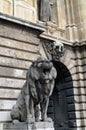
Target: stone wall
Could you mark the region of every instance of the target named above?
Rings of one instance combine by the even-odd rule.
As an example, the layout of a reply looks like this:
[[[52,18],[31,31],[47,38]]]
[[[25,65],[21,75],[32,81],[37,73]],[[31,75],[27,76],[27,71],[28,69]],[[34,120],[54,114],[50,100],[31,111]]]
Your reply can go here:
[[[15,103],[18,95],[19,95],[20,90],[24,84],[27,70],[31,64],[33,60],[35,60],[38,55],[40,50],[41,54],[46,56],[47,55],[42,46],[42,45],[44,41],[42,40],[47,38],[45,37],[44,39],[40,33],[44,30],[44,27],[37,24],[25,23],[16,19],[9,17],[9,20],[4,17],[0,19],[0,118],[0,129],[3,130],[2,127],[2,123],[11,121],[10,115],[10,111],[12,107]],[[85,60],[86,62],[86,56],[85,58],[86,51],[85,42],[77,44],[73,44],[76,46],[73,46],[71,42],[65,41],[60,39],[61,42],[64,43],[66,50],[63,57],[59,61],[66,66],[72,76],[73,88],[70,87],[71,81],[67,78],[66,85],[68,86],[69,84],[69,89],[66,89],[68,108],[68,112],[69,120],[74,122],[71,127],[72,128],[76,130],[76,129],[80,128],[80,130],[84,130],[86,126],[85,117],[86,119],[86,112],[85,114],[86,108],[86,90],[85,92],[86,80],[85,82],[86,74],[86,65]],[[49,41],[48,36],[46,41],[46,43],[48,39]],[[40,35],[40,39],[38,36]]]
[[[32,62],[33,61],[36,59],[39,54],[39,40],[38,36],[40,33],[42,29],[41,28],[36,26],[36,30],[35,28],[35,25],[31,25],[25,26],[23,25],[22,27],[20,24],[11,22],[7,20],[1,19],[0,20],[0,122],[10,121],[10,111],[18,96],[20,91],[25,81],[27,69],[28,69]],[[32,26],[31,28],[28,26]],[[34,26],[34,29],[32,28],[33,26]],[[38,27],[38,31],[37,29]],[[1,127],[0,129],[1,130]]]
[[[69,109],[70,120],[76,121],[74,128],[76,130],[76,129],[85,130],[86,126],[86,119],[85,121],[86,115],[86,76],[85,78],[86,72],[86,56],[85,58],[86,52],[86,43],[84,42],[78,45],[74,46],[72,46],[73,50],[71,52],[71,49],[68,49],[65,54],[62,58],[62,61],[67,67],[71,73],[72,78],[73,82],[73,94],[72,91],[71,87],[68,91],[69,99],[68,103],[69,102],[70,102]],[[74,98],[73,100],[73,96],[74,94]]]
[[[71,127],[75,130],[85,130],[86,128],[86,27],[85,29],[86,23],[86,10],[86,4],[85,0],[77,1],[79,0],[57,0],[57,24],[53,23],[45,23],[38,21],[37,12],[37,5],[36,0],[21,0],[15,1],[15,11],[13,11],[13,5],[12,0],[1,0],[0,3],[0,11],[7,14],[16,16],[14,18],[10,16],[6,15],[4,15],[0,13],[0,122],[2,123],[6,121],[8,122],[11,120],[10,117],[10,111],[13,105],[16,101],[16,99],[20,91],[20,90],[24,83],[27,70],[31,64],[33,60],[35,60],[38,55],[39,50],[41,54],[46,56],[46,54],[42,46],[43,39],[52,40],[54,40],[58,38],[62,43],[64,43],[66,50],[64,55],[61,59],[60,62],[65,65],[68,69],[72,77],[73,81],[73,92],[70,85],[71,84],[67,82],[67,86],[69,85],[70,88],[67,90],[68,106],[68,113],[70,120],[75,121],[75,125]],[[0,130],[3,130],[1,123],[0,125]],[[41,31],[45,31],[45,32],[40,35]],[[44,26],[46,26],[46,31],[44,30]],[[22,13],[20,13],[21,11],[22,9]],[[24,21],[27,20],[29,21]],[[32,21],[33,23],[30,22]]]
[[[74,83],[74,85],[75,91],[74,89],[75,97],[75,105],[76,115],[77,129],[79,129],[79,128],[83,130],[86,128],[86,118],[85,120],[86,116],[86,76],[85,78],[86,72],[86,59],[85,54],[86,56],[86,46],[82,45],[81,47],[77,46],[74,47],[75,57],[76,64],[75,66],[76,70],[75,75],[73,79]]]

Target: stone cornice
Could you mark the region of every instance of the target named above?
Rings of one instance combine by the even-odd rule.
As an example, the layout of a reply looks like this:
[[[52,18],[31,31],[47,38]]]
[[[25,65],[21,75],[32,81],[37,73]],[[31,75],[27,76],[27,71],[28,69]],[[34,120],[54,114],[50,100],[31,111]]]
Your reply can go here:
[[[68,40],[63,38],[59,38],[55,36],[50,35],[43,33],[39,36],[42,38],[47,40],[54,41],[57,39],[66,45],[71,46],[73,46],[73,42],[71,42]]]
[[[9,22],[10,22],[24,26],[26,26],[26,27],[34,29],[41,32],[44,32],[46,27],[43,25],[39,25],[41,24],[31,22],[26,20],[23,20],[23,19],[12,16],[8,15],[9,14],[4,14],[0,12],[0,19],[5,20]]]
[[[75,42],[74,41],[73,46],[76,47],[86,46],[86,40],[81,40],[83,41]]]
[[[0,13],[0,19],[10,22],[24,26],[30,28],[34,29],[40,32],[41,36],[40,34],[40,38],[47,39],[45,40],[55,41],[57,39],[63,43],[64,44],[68,46],[75,47],[77,47],[86,46],[86,40],[72,42],[69,40],[65,39],[61,37],[59,38],[55,36],[53,36],[42,32],[45,32],[46,28],[47,27],[43,24],[39,23],[35,23],[21,19],[13,16],[11,16],[7,14]]]
[[[62,43],[65,45],[73,47],[77,47],[86,46],[86,40],[78,41],[72,42],[69,40],[65,39],[61,37],[60,38],[53,36],[43,33],[40,35],[41,38],[46,39],[51,41],[55,41],[57,39]]]

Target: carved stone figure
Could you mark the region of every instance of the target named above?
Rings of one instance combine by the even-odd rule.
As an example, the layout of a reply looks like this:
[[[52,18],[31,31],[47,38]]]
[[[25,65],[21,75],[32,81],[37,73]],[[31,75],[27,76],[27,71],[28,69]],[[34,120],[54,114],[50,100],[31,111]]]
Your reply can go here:
[[[49,21],[51,21],[51,4],[50,0],[39,0],[39,13],[40,11],[39,15],[39,19],[44,22]]]
[[[52,93],[54,86],[55,79],[57,75],[56,69],[54,68],[52,63],[48,60],[42,57],[40,57],[35,61],[33,62],[29,69],[27,73],[26,80],[26,82],[23,87],[19,96],[18,97],[16,104],[14,105],[11,112],[11,116],[12,120],[17,121],[23,122],[27,121],[29,123],[40,120],[40,114],[38,113],[41,113],[41,120],[44,121],[48,121],[47,114],[48,104],[49,102],[49,98]]]
[[[49,54],[52,56],[52,59],[58,60],[64,55],[65,51],[66,51],[63,43],[61,43],[57,38],[55,41],[51,42],[45,42],[44,44],[44,48],[45,46],[46,50],[48,53]]]

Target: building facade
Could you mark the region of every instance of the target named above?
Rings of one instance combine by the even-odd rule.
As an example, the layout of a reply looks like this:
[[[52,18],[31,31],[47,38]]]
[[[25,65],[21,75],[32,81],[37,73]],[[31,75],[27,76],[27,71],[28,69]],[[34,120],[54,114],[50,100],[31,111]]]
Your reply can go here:
[[[7,123],[11,122],[10,113],[12,107],[15,103],[21,89],[25,81],[27,71],[32,62],[40,55],[52,60],[55,67],[57,71],[57,76],[55,85],[53,93],[50,99],[50,102],[48,110],[48,116],[52,117],[54,121],[55,130],[82,130],[86,130],[86,12],[86,0],[50,0],[51,6],[50,5],[51,13],[51,21],[41,21],[39,16],[40,10],[39,12],[40,0],[0,0],[0,130],[3,130],[3,124],[7,122]],[[57,58],[52,58],[52,53],[48,51],[52,42],[57,40],[64,45],[65,50],[63,54]]]

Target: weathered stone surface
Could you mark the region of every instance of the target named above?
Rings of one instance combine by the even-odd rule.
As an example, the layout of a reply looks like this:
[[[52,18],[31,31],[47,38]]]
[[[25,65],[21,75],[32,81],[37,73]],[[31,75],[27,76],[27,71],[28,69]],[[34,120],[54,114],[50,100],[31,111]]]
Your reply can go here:
[[[13,105],[16,103],[16,100],[10,100],[0,99],[0,109],[3,110],[7,110],[5,111],[10,110],[11,110]],[[0,117],[1,117],[1,116],[0,115]]]
[[[62,62],[68,68],[70,72],[72,77],[73,85],[68,81],[69,79],[67,78],[67,83],[62,84],[60,85],[64,88],[61,90],[68,89],[73,87],[76,88],[78,89],[74,89],[74,95],[72,89],[68,90],[67,91],[67,104],[68,109],[70,112],[70,118],[72,115],[72,111],[76,112],[77,119],[75,119],[77,122],[77,128],[73,129],[75,130],[84,130],[86,126],[85,115],[86,111],[86,93],[85,89],[86,83],[85,78],[86,80],[86,46],[85,48],[86,42],[85,43],[86,35],[86,22],[85,24],[86,17],[85,19],[86,13],[86,4],[85,0],[81,0],[81,1],[77,0],[73,1],[72,0],[64,2],[64,0],[57,0],[57,5],[58,3],[57,10],[58,14],[57,19],[57,24],[59,25],[52,24],[46,25],[46,22],[45,25],[48,27],[46,32],[47,34],[49,29],[49,34],[53,35],[48,37],[45,33],[45,37],[41,37],[43,38],[52,39],[55,33],[56,38],[58,38],[66,45],[72,47],[68,48],[66,48],[66,52],[64,56],[60,62]],[[22,21],[17,19],[17,20],[11,18],[3,14],[3,18],[7,21],[1,20],[1,12],[0,15],[0,48],[1,52],[0,53],[0,91],[0,99],[4,100],[12,100],[17,97],[17,94],[19,94],[18,89],[22,87],[23,82],[16,79],[20,77],[20,78],[24,78],[26,69],[28,69],[34,59],[30,54],[27,58],[24,57],[28,55],[24,53],[29,51],[31,55],[35,51],[34,56],[37,51],[39,42],[40,41],[38,37],[37,36],[35,29],[33,27],[33,31],[31,31],[28,25],[30,24],[22,22],[20,22]],[[11,119],[9,118],[10,113],[9,111],[14,103],[11,101],[12,102],[2,101],[0,100],[0,122],[6,121],[10,121]],[[10,2],[12,2],[12,0],[1,0],[2,5],[0,9],[2,10],[2,7],[7,14],[7,9],[10,15],[13,11],[11,9]],[[37,9],[36,4],[37,0],[34,0],[34,4],[31,3],[30,5],[36,7],[36,11]],[[64,35],[64,29],[62,29],[66,27],[67,29],[65,34],[67,39],[63,39]],[[16,54],[17,52],[17,56],[15,59],[14,53]],[[75,46],[73,46],[73,41],[77,43],[74,43]],[[27,0],[22,0],[23,3]],[[79,48],[79,45],[84,47]],[[43,53],[40,48],[41,54],[43,54]],[[71,50],[70,48],[76,48],[73,50],[74,49]],[[19,11],[17,7],[16,14],[18,10]],[[68,38],[71,41],[67,41]],[[23,54],[19,52],[23,51]],[[1,126],[0,130],[3,130]],[[57,18],[54,15],[55,19]],[[41,21],[40,24],[43,24]],[[75,106],[75,111],[74,108],[74,104]],[[9,3],[9,7],[8,9],[8,5]],[[31,18],[34,16],[30,16]],[[10,50],[10,49],[14,51],[10,51]],[[32,26],[35,27],[36,29],[36,26]],[[32,2],[32,0],[29,1]],[[20,15],[22,15],[21,12]],[[10,22],[8,22],[9,19]],[[21,75],[24,74],[23,76]],[[66,87],[63,86],[65,85]],[[7,108],[6,106],[7,103]]]
[[[1,27],[0,32],[0,36],[2,36],[17,40],[25,42],[28,42],[33,44],[37,44],[38,45],[39,44],[39,40],[34,34],[29,31],[31,30],[26,29],[26,31],[23,27],[23,29],[19,27],[15,27],[14,25],[10,26],[12,24],[8,25],[5,23],[6,24],[2,23],[5,25],[0,24],[0,29]],[[36,33],[34,29],[35,35]]]
[[[0,37],[0,46],[8,47],[9,48],[14,49],[12,48],[20,50],[26,51],[30,52],[28,51],[33,52],[37,52],[38,50],[38,44],[37,46],[36,41],[34,44],[30,43],[28,42],[30,41],[26,42],[22,42],[17,39],[18,40],[13,40],[9,38]]]
[[[0,56],[0,65],[3,66],[16,68],[27,69],[28,69],[32,62],[31,61],[33,60],[29,61],[30,60],[27,61],[13,58],[3,57],[5,56]]]
[[[16,104],[13,107],[11,113],[11,117],[13,121],[17,120],[18,121],[23,122],[27,121],[25,122],[31,123],[36,121],[40,121],[41,120],[47,122],[47,121],[51,121],[51,119],[47,117],[47,111],[49,102],[49,98],[51,95],[53,91],[54,87],[55,79],[57,75],[57,72],[52,63],[50,60],[43,58],[45,57],[40,57],[36,60],[34,61],[27,72],[26,79],[26,81],[21,90],[21,92],[18,97],[17,100]]]
[[[7,87],[8,88],[13,88],[18,89],[16,88],[21,88],[22,86],[25,82],[25,80],[18,79],[4,78],[0,78],[0,86],[4,88],[3,89]],[[3,96],[4,96],[4,95],[3,94]]]
[[[8,77],[12,78],[25,79],[26,76],[26,72],[28,71],[20,69],[16,69],[8,67],[0,67],[0,76],[7,77],[8,79]]]
[[[35,60],[35,58],[39,55],[36,53],[24,52],[24,51],[13,49],[2,47],[0,47],[0,55],[7,57],[13,58],[16,59],[29,60]]]
[[[24,130],[28,130],[28,125],[26,123],[22,122],[22,123],[13,124],[11,123],[3,124],[3,130],[22,130],[20,129]]]
[[[0,117],[0,122],[2,122],[11,121],[10,112],[11,111],[0,111],[0,115],[1,119]],[[2,129],[0,129],[0,130],[4,130]]]
[[[20,122],[22,123],[12,124],[14,123],[9,123],[3,124],[3,130],[54,130],[53,122],[37,122],[34,124],[28,124],[24,122]]]
[[[54,130],[53,122],[36,122],[35,125],[35,130]]]
[[[18,96],[20,92],[20,90],[14,89],[10,89],[6,88],[4,89],[0,89],[0,98],[8,99],[6,98],[13,99],[17,99]]]

